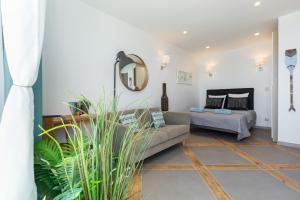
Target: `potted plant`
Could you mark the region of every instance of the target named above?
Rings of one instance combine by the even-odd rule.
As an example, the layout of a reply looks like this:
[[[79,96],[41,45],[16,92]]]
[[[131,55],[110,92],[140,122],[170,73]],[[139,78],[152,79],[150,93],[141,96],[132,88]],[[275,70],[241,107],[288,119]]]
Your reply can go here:
[[[92,104],[89,100],[82,95],[79,99],[80,100],[79,102],[80,110],[81,110],[80,114],[88,114],[89,112],[90,107]]]
[[[76,115],[80,116],[79,115],[87,114],[89,113],[90,105],[91,107],[91,102],[86,98],[82,95],[79,97],[79,101],[71,102],[68,103],[68,105],[70,109],[72,115]]]
[[[47,199],[60,200],[122,200],[129,199],[136,191],[130,191],[130,187],[133,181],[133,177],[139,170],[141,165],[140,161],[147,146],[150,140],[145,127],[141,127],[138,131],[127,128],[117,148],[115,146],[115,140],[118,140],[116,133],[118,130],[117,100],[113,100],[113,103],[109,105],[105,104],[105,100],[99,101],[102,103],[93,104],[89,101],[85,99],[90,104],[94,114],[88,114],[90,121],[90,127],[76,122],[66,124],[62,121],[62,125],[46,130],[42,129],[41,137],[47,135],[49,139],[36,143],[35,148],[35,175],[39,198],[47,197]],[[51,134],[58,129],[65,129],[68,136],[68,143],[61,145]]]

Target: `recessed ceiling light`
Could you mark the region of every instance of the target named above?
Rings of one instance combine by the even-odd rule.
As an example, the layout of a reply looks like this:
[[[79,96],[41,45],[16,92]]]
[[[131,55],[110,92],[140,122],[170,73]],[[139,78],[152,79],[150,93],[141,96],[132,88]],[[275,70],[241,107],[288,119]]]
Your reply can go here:
[[[254,2],[254,7],[258,7],[263,3],[261,1],[258,1]]]
[[[207,46],[204,48],[209,49],[210,49],[210,46]]]
[[[255,33],[254,34],[255,38],[256,37],[260,35],[260,34],[261,33],[257,32]]]
[[[189,32],[185,30],[181,33],[185,35]]]

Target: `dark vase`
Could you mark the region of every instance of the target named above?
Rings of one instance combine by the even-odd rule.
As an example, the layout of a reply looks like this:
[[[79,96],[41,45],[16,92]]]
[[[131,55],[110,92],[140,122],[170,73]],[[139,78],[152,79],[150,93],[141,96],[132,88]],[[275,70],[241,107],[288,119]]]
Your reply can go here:
[[[161,110],[164,111],[168,111],[169,109],[168,98],[166,90],[166,83],[163,83],[162,85],[163,93],[161,99]]]

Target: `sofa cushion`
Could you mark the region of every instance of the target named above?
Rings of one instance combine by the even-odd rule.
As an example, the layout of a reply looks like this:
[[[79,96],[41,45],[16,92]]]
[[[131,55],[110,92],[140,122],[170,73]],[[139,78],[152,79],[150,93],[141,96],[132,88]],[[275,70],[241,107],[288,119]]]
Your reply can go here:
[[[151,112],[152,124],[153,122],[154,128],[160,128],[165,126],[165,122],[163,114],[160,110],[159,112]]]
[[[118,112],[116,118],[118,120],[121,114],[122,115],[130,114],[134,113],[136,118],[139,123],[139,126],[145,128],[150,128],[151,126],[151,112],[160,111],[160,108],[150,108],[148,109],[133,109],[121,111]],[[108,120],[112,120],[111,117],[111,113],[109,113],[108,112],[107,117]]]
[[[106,115],[107,120],[113,121],[116,120],[118,121],[121,115],[125,115],[134,113],[137,120],[139,116],[139,112],[136,110],[132,109],[130,110],[122,111],[118,111],[115,115],[113,120],[112,117],[112,113],[110,112],[109,111]]]
[[[190,128],[189,125],[166,125],[166,126],[159,129],[160,131],[167,132],[168,134],[169,139],[172,139],[181,135],[188,133]]]
[[[169,137],[167,132],[162,131],[158,129],[152,128],[150,128],[150,132],[149,132],[151,135],[151,141],[149,145],[149,149],[150,148],[154,146],[158,145],[167,141],[168,139],[169,141]]]
[[[134,114],[136,119],[138,123],[139,128],[140,127],[144,127],[144,123],[142,122],[142,118],[141,114],[144,112],[141,112],[145,109],[130,109],[132,110],[119,111],[117,114],[117,119],[119,119],[121,115],[123,115]]]
[[[158,145],[172,139],[187,133],[189,132],[189,126],[187,125],[165,125],[167,126],[158,129],[152,128],[150,130],[150,134],[152,134],[151,142],[149,147],[154,147],[152,146]]]
[[[140,109],[140,117],[141,127],[150,128],[152,123],[151,120],[151,112],[155,112],[160,111],[160,108],[150,108],[148,109]]]
[[[122,115],[133,114],[135,114],[135,117],[138,118],[139,116],[139,111],[134,109],[130,109],[132,110],[119,111],[117,114],[118,118]]]
[[[139,126],[138,122],[134,113],[129,114],[121,115],[120,114],[119,119],[120,123],[123,125],[128,125],[133,131],[138,132],[139,130]]]

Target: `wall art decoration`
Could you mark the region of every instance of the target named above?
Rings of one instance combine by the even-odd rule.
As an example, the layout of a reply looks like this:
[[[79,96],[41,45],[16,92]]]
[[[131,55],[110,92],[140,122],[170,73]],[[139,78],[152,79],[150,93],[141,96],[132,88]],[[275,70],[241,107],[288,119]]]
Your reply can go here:
[[[285,51],[285,63],[290,73],[290,105],[289,112],[293,111],[296,112],[296,110],[294,106],[294,101],[293,97],[294,91],[293,79],[294,79],[293,73],[295,69],[297,62],[297,49],[290,49]]]
[[[182,71],[178,71],[177,73],[177,77],[176,82],[177,84],[181,84],[192,85],[192,73]]]

